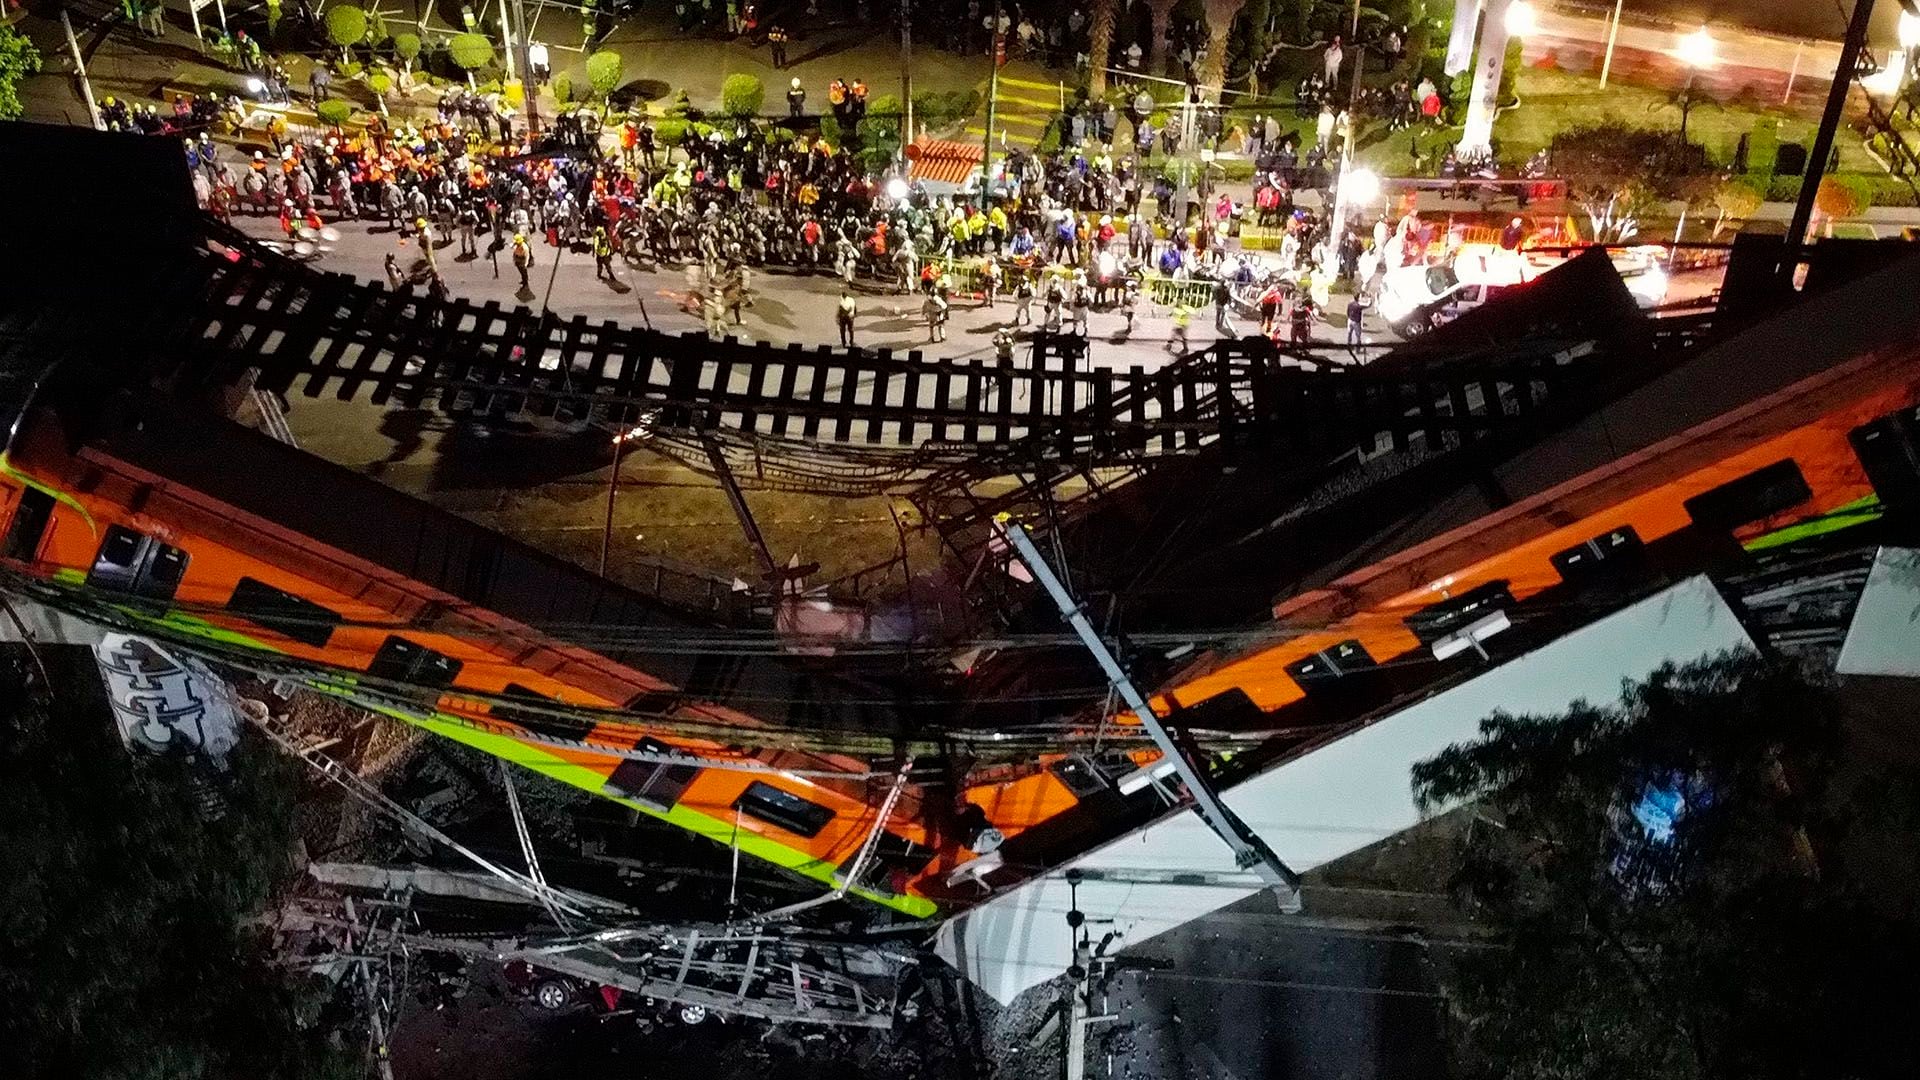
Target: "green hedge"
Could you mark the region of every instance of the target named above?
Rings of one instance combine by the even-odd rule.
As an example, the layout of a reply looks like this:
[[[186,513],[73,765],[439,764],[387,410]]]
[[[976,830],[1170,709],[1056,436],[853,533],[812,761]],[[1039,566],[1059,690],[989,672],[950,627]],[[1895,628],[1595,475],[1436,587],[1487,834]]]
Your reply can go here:
[[[1759,177],[1771,177],[1776,167],[1779,143],[1779,123],[1776,118],[1766,117],[1755,124],[1749,138],[1748,163],[1747,173]]]
[[[935,129],[944,128],[974,115],[981,105],[983,95],[977,90],[971,89],[963,91],[927,91],[914,94],[913,99],[916,124]]]
[[[1835,174],[1865,194],[1867,205],[1889,207],[1920,207],[1920,199],[1906,182],[1896,177],[1883,174]],[[1802,177],[1774,177],[1768,185],[1766,197],[1771,202],[1794,202],[1798,200]]]

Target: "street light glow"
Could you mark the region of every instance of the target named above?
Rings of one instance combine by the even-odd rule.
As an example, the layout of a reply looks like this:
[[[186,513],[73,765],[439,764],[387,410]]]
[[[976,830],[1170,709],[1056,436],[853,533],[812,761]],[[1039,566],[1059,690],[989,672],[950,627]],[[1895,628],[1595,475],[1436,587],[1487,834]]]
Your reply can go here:
[[[1712,67],[1716,60],[1716,44],[1706,27],[1702,26],[1695,31],[1680,38],[1676,54],[1681,61],[1692,68]]]
[[[1356,204],[1369,204],[1379,197],[1381,188],[1380,179],[1377,174],[1370,170],[1362,168],[1353,170],[1348,173],[1344,181],[1344,195],[1347,201]]]
[[[1525,0],[1514,0],[1507,9],[1503,21],[1506,32],[1511,36],[1524,37],[1533,33],[1538,28],[1537,15],[1532,5]]]
[[[905,180],[897,176],[886,182],[885,191],[888,197],[896,201],[904,200],[909,192],[909,187]]]
[[[1898,17],[1897,35],[1900,46],[1910,51],[1920,46],[1920,15],[1902,10]]]
[[[1883,98],[1889,98],[1897,94],[1904,82],[1907,65],[1907,49],[1894,49],[1889,52],[1886,64],[1879,70],[1859,80],[1862,87],[1871,95]]]

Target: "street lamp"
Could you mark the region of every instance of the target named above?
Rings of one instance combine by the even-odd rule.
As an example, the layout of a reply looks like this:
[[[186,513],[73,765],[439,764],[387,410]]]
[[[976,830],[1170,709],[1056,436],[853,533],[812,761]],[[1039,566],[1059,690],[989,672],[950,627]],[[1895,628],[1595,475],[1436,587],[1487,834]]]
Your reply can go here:
[[[1863,89],[1875,97],[1890,98],[1898,94],[1905,81],[1908,64],[1907,49],[1897,48],[1889,51],[1886,64],[1879,70],[1869,75],[1861,77],[1859,81]]]
[[[1538,28],[1537,15],[1532,5],[1525,0],[1515,0],[1509,6],[1504,17],[1504,26],[1509,36],[1516,37],[1525,37],[1534,33]]]
[[[1685,144],[1689,115],[1694,102],[1693,88],[1696,75],[1701,69],[1713,66],[1716,61],[1716,48],[1714,40],[1704,25],[1695,31],[1680,38],[1675,54],[1687,68],[1687,78],[1680,93],[1679,104],[1682,114],[1679,134],[1681,143]]]
[[[1716,60],[1716,43],[1706,27],[1702,27],[1680,38],[1676,51],[1676,57],[1689,68],[1689,82],[1697,69],[1714,66]]]
[[[1920,47],[1920,16],[1904,10],[1899,13],[1897,28],[1898,43],[1905,49],[1911,51]]]
[[[1373,203],[1380,196],[1381,184],[1379,176],[1369,169],[1361,168],[1352,170],[1345,176],[1343,183],[1345,200],[1351,204],[1366,205]]]

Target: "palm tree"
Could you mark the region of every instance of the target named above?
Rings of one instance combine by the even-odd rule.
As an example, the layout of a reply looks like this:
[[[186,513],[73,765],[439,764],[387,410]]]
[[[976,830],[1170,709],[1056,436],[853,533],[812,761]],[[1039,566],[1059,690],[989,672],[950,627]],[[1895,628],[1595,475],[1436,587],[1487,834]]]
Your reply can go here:
[[[1115,0],[1094,0],[1091,15],[1089,53],[1089,98],[1097,99],[1105,94],[1107,75],[1106,71],[1112,43],[1115,20]]]
[[[1165,75],[1170,35],[1171,15],[1179,0],[1148,0],[1151,19],[1151,36],[1148,65],[1148,73],[1157,76]]]
[[[1212,100],[1219,103],[1225,79],[1228,56],[1228,44],[1236,17],[1247,0],[1203,0],[1208,32],[1207,52],[1201,70],[1198,74],[1199,82],[1210,94]]]

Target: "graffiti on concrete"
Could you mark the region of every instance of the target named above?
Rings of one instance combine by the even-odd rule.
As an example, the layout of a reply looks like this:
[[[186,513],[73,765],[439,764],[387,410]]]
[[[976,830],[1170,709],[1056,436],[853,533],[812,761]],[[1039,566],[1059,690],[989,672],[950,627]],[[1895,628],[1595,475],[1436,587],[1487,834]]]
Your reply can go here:
[[[95,654],[123,739],[129,746],[160,752],[182,749],[222,761],[238,740],[239,725],[225,681],[199,661],[174,655],[145,639],[123,634],[106,634],[95,648]]]

